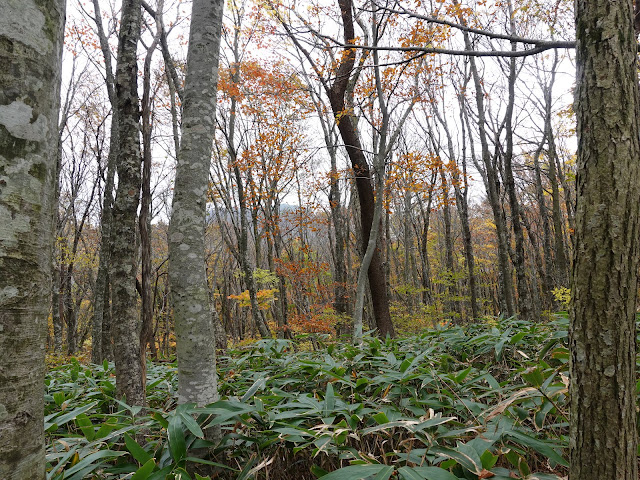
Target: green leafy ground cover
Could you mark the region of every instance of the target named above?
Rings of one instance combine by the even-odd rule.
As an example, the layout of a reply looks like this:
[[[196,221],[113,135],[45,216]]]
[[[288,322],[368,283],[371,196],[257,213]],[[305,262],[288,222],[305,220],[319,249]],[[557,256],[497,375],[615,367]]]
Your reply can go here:
[[[176,407],[177,378],[175,364],[147,364],[149,408],[144,411],[115,400],[115,379],[112,365],[82,365],[76,361],[50,370],[46,379],[45,414],[49,479],[128,478],[134,480],[187,479],[191,478],[262,479],[386,480],[527,479],[553,480],[567,473],[568,424],[566,318],[558,317],[544,325],[512,320],[460,327],[444,328],[393,341],[367,337],[360,348],[341,342],[328,342],[316,351],[300,350],[300,345],[284,340],[263,340],[218,360],[221,401],[201,409],[189,404]],[[204,439],[208,429],[222,436],[212,455],[202,457],[203,448],[213,445]]]

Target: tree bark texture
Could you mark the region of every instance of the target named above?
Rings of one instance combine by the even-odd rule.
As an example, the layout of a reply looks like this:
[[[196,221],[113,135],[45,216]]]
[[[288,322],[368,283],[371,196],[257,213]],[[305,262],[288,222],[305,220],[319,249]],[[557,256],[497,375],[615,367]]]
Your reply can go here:
[[[99,262],[94,291],[92,326],[92,362],[99,364],[105,359],[112,359],[112,337],[104,334],[111,332],[110,325],[104,320],[110,318],[107,311],[110,307],[110,293],[109,282],[111,225],[112,217],[114,181],[116,166],[116,157],[118,145],[118,132],[116,112],[115,81],[113,74],[110,48],[103,27],[99,0],[93,0],[96,27],[105,64],[106,82],[107,93],[112,106],[109,153],[107,158],[106,175],[100,223],[101,228]]]
[[[633,24],[632,0],[578,0],[576,4],[577,60],[577,85],[575,101],[578,140],[576,229],[573,269],[570,338],[571,403],[570,440],[570,480],[638,480],[635,394],[636,339],[635,328],[637,285],[640,194],[640,156],[638,107],[637,50]]]
[[[205,255],[205,233],[207,193],[214,131],[215,127],[216,97],[223,5],[222,0],[194,0],[188,52],[182,123],[182,141],[178,158],[171,219],[169,229],[169,269],[177,344],[179,391],[179,402],[194,402],[201,406],[217,400],[217,379],[215,361],[215,335],[206,274]]]
[[[123,5],[119,39],[115,90],[119,146],[116,160],[118,179],[118,184],[112,219],[111,261],[112,298],[114,323],[113,327],[117,393],[121,398],[124,394],[129,405],[145,405],[145,395],[140,358],[140,324],[137,306],[136,278],[137,266],[137,215],[141,184],[141,162],[139,138],[139,120],[140,116],[137,86],[138,69],[136,56],[141,24],[141,13],[140,0],[124,0]]]
[[[343,59],[336,74],[336,78],[328,93],[333,113],[337,120],[339,132],[344,143],[353,169],[360,207],[363,253],[367,248],[374,218],[375,203],[371,172],[364,153],[355,125],[355,118],[352,112],[345,106],[345,97],[350,76],[355,64],[355,50],[348,50]],[[374,314],[379,334],[383,337],[387,335],[394,336],[395,333],[390,314],[385,274],[383,266],[381,249],[377,245],[372,256],[368,271],[368,277],[373,303]],[[351,0],[338,0],[343,22],[345,44],[351,42],[355,37],[352,13],[352,5]]]
[[[45,478],[44,420],[44,362],[50,294],[53,215],[58,138],[58,112],[65,5],[61,0],[7,0],[2,3],[0,19],[0,478],[9,480],[40,479]]]

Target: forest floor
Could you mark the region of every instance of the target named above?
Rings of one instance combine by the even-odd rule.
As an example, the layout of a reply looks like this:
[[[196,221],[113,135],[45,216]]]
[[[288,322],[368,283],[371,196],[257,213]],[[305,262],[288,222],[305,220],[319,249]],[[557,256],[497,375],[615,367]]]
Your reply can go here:
[[[179,480],[208,478],[233,479],[293,479],[356,480],[361,479],[446,480],[505,479],[552,480],[566,476],[568,436],[568,379],[567,318],[561,314],[542,324],[509,319],[459,327],[443,327],[405,338],[385,341],[367,336],[361,348],[336,340],[320,339],[315,350],[288,340],[260,340],[218,359],[220,401],[200,409],[191,404],[177,406],[177,369],[175,363],[149,363],[147,369],[147,408],[131,407],[115,399],[115,380],[113,364],[87,365],[76,360],[48,369],[45,393],[45,425],[47,441],[48,479],[85,479]],[[211,433],[221,440],[211,444]]]

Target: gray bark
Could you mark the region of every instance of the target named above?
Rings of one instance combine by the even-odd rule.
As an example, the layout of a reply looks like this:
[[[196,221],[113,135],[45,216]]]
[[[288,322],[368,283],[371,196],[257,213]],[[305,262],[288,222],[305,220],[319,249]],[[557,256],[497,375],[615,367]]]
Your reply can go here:
[[[121,398],[124,394],[129,405],[144,405],[145,397],[139,335],[140,323],[137,308],[136,276],[137,268],[137,212],[140,194],[141,178],[140,166],[139,121],[140,114],[137,87],[138,68],[136,55],[141,26],[141,15],[140,0],[124,0],[123,5],[118,50],[115,90],[119,146],[117,156],[118,187],[113,210],[111,246],[111,269],[113,316],[117,320],[113,327],[117,393]]]
[[[146,370],[146,358],[147,344],[153,349],[154,338],[153,323],[153,315],[154,309],[152,293],[152,257],[151,234],[152,198],[151,191],[152,135],[151,67],[152,58],[161,34],[160,24],[158,26],[157,33],[147,51],[144,64],[142,110],[143,165],[142,173],[141,204],[139,222],[142,267],[141,276],[141,298],[142,302],[141,315],[141,331],[140,335],[141,363],[144,373]],[[163,1],[159,0],[158,5],[160,11],[163,7]]]
[[[65,8],[64,1],[7,0],[3,2],[0,20],[0,142],[0,478],[9,480],[40,479],[45,477],[45,458],[43,422],[45,365],[44,361],[50,293],[53,214],[58,137],[58,120],[61,61]]]
[[[172,212],[169,228],[169,270],[177,343],[179,394],[179,402],[192,402],[203,405],[216,401],[218,396],[215,360],[215,335],[210,306],[205,263],[205,237],[206,205],[215,121],[216,97],[223,2],[219,0],[194,0],[189,42],[183,109],[181,150],[178,155]]]
[[[116,166],[116,157],[118,144],[115,90],[115,79],[113,74],[110,48],[103,27],[99,0],[93,0],[95,21],[105,65],[106,86],[113,113],[111,118],[110,145],[106,168],[106,175],[102,208],[100,222],[101,232],[99,262],[94,293],[94,311],[92,321],[92,362],[100,364],[105,358],[112,359],[112,341],[110,333],[110,325],[105,320],[111,317],[104,311],[110,309],[109,271],[111,248],[110,244],[114,181]]]
[[[638,480],[636,417],[636,335],[635,330],[639,249],[640,175],[639,108],[637,66],[637,46],[633,23],[632,1],[580,0],[576,2],[577,60],[577,78],[575,102],[578,140],[576,225],[571,298],[570,351],[571,406],[570,427],[570,480]]]

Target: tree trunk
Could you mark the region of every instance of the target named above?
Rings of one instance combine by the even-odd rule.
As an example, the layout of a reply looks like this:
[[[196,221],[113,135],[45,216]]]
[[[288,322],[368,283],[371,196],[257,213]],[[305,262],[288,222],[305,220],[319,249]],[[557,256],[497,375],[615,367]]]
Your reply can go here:
[[[200,406],[216,401],[218,397],[215,361],[215,335],[206,275],[205,254],[205,229],[209,174],[215,122],[216,97],[223,2],[219,0],[195,0],[193,4],[189,41],[183,111],[181,148],[178,157],[172,212],[169,228],[170,263],[169,268],[175,323],[178,364],[179,402],[194,402]]]
[[[509,61],[508,92],[508,102],[504,121],[506,126],[506,149],[504,155],[504,168],[505,188],[507,192],[511,214],[511,222],[515,239],[515,251],[513,262],[515,268],[518,299],[519,315],[524,320],[533,320],[533,305],[526,276],[525,266],[524,235],[520,217],[520,205],[517,195],[512,163],[513,159],[513,113],[515,98],[515,84],[517,79],[516,60],[513,56]],[[510,26],[511,34],[515,36],[515,25],[513,8],[510,0],[508,6],[510,18]],[[512,50],[516,50],[516,44],[512,42]]]
[[[45,350],[50,289],[54,199],[58,138],[58,120],[61,58],[65,12],[64,2],[57,0],[27,1],[5,4],[0,23],[0,137],[0,478],[9,480],[40,479],[45,478],[45,457],[43,421],[44,401]]]
[[[577,60],[576,108],[578,143],[577,175],[576,180],[577,199],[570,335],[571,408],[570,427],[570,480],[638,480],[636,418],[636,335],[635,330],[638,262],[639,255],[640,159],[638,105],[637,49],[631,1],[577,0],[576,4]]]
[[[375,204],[371,173],[358,135],[355,126],[355,118],[349,109],[345,108],[345,96],[349,80],[355,61],[355,50],[346,50],[345,54],[337,72],[335,81],[327,93],[329,97],[333,113],[337,120],[339,132],[346,148],[351,163],[359,198],[362,235],[362,246],[363,252],[367,250],[374,218]],[[368,271],[368,278],[371,291],[375,319],[379,334],[383,337],[387,335],[394,336],[395,334],[390,314],[385,275],[380,247],[376,246],[373,252]],[[352,5],[350,0],[338,0],[343,22],[345,43],[352,42],[355,37],[352,13]]]
[[[117,57],[115,93],[117,110],[119,146],[117,156],[118,187],[113,210],[111,268],[113,314],[117,321],[113,328],[117,392],[118,397],[126,396],[127,403],[131,405],[144,405],[145,399],[143,376],[140,360],[140,324],[137,306],[136,278],[137,266],[137,214],[141,185],[139,131],[139,104],[137,88],[138,69],[136,56],[141,24],[140,0],[124,0],[123,5]]]
[[[334,249],[334,309],[338,315],[346,315],[348,310],[347,307],[347,293],[346,289],[347,277],[345,262],[345,237],[343,224],[341,200],[337,167],[335,147],[327,146],[330,150],[329,154],[331,162],[329,203],[331,212],[331,221],[333,226],[335,242]]]
[[[543,231],[543,241],[544,271],[541,272],[543,281],[543,295],[548,308],[553,304],[551,291],[553,287],[553,261],[551,253],[551,232],[548,217],[547,209],[542,181],[540,163],[540,157],[542,146],[540,146],[533,156],[536,198],[538,203],[538,212],[542,223]]]
[[[152,257],[151,234],[151,220],[152,200],[151,196],[152,130],[151,71],[151,62],[161,34],[161,29],[159,24],[158,29],[155,37],[147,51],[144,64],[142,110],[143,165],[142,173],[141,203],[139,223],[141,254],[141,294],[142,306],[141,310],[140,359],[142,371],[146,373],[146,353],[148,344],[153,350],[150,343],[154,342],[153,321],[154,306],[152,292]],[[160,11],[163,7],[163,0],[157,4]],[[147,376],[143,373],[143,382]]]
[[[490,154],[486,128],[483,84],[478,71],[475,58],[469,56],[469,64],[475,88],[475,98],[478,111],[478,128],[481,147],[481,157],[484,170],[483,178],[487,190],[488,198],[493,213],[498,245],[498,257],[500,296],[500,302],[507,316],[512,316],[516,313],[509,257],[509,243],[505,217],[500,200],[500,181],[496,165]],[[468,32],[463,32],[465,49],[472,50],[472,44]],[[461,24],[465,24],[465,19],[460,17]]]
[[[106,82],[107,91],[112,107],[109,153],[107,158],[106,175],[100,223],[101,232],[99,262],[94,291],[92,326],[92,362],[98,364],[105,359],[112,359],[112,341],[110,324],[106,324],[106,319],[110,321],[110,315],[104,312],[110,310],[110,297],[109,274],[111,247],[110,243],[114,182],[118,144],[118,137],[117,114],[115,95],[115,80],[113,76],[111,57],[111,51],[103,27],[99,0],[93,0],[96,26],[105,64]]]
[[[545,106],[547,119],[545,128],[548,145],[548,153],[549,167],[548,174],[552,192],[552,214],[554,229],[555,260],[554,261],[556,273],[555,277],[557,286],[565,286],[568,282],[568,264],[565,252],[562,214],[560,206],[560,195],[558,181],[556,171],[556,165],[557,153],[556,153],[554,136],[551,123],[551,99],[549,94],[549,99]]]
[[[458,295],[457,281],[455,277],[455,271],[454,264],[451,216],[449,204],[449,191],[448,182],[441,163],[438,170],[441,178],[443,201],[444,238],[445,248],[445,258],[446,276],[447,294],[448,314],[456,317],[453,320],[454,323],[460,323],[461,319],[460,305],[457,299]]]

